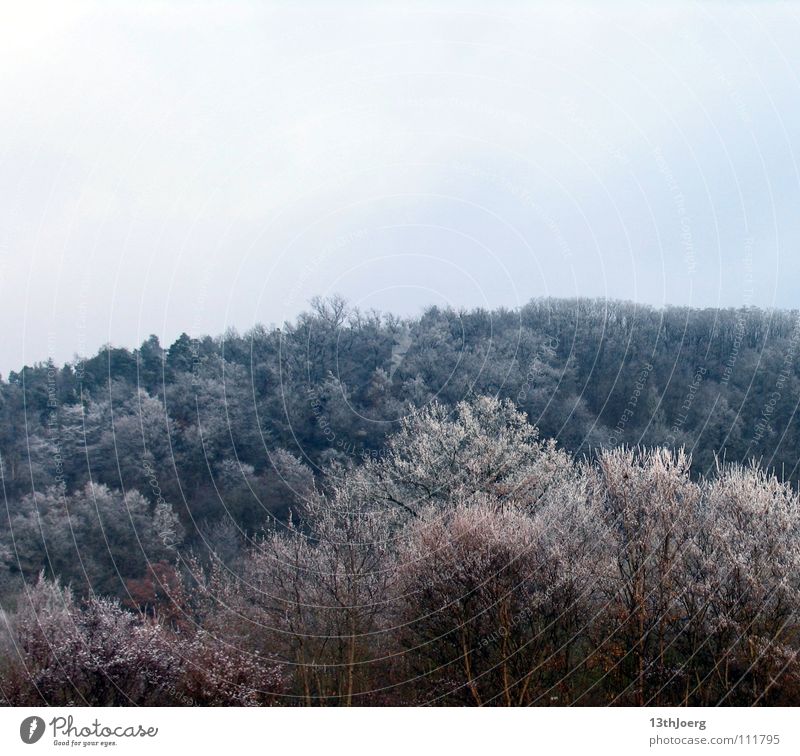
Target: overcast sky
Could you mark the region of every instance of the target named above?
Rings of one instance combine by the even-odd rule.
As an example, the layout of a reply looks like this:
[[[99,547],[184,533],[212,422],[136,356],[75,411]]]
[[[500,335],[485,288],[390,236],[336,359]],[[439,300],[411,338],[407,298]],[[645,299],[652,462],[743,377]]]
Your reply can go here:
[[[167,344],[183,331],[196,335],[291,319],[317,294],[341,293],[358,305],[414,314],[429,303],[515,307],[536,296],[597,296],[653,303],[798,307],[800,291],[800,7],[769,2],[648,4],[408,2],[385,4],[332,2],[251,3],[221,2],[39,3],[0,2],[0,315],[0,373],[53,356],[59,363],[109,343],[133,347],[154,332]]]

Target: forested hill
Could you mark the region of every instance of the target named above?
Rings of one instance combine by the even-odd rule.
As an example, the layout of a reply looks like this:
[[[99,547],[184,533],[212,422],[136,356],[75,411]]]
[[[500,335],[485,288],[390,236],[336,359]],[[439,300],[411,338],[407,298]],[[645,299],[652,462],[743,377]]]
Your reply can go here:
[[[385,438],[411,410],[436,400],[449,406],[471,394],[493,394],[513,400],[545,436],[577,455],[620,444],[683,446],[692,454],[695,473],[710,471],[718,454],[730,462],[754,457],[786,479],[797,481],[800,440],[798,420],[800,316],[797,312],[671,308],[661,310],[631,303],[590,300],[535,300],[518,310],[466,311],[432,308],[412,320],[350,308],[342,299],[315,300],[308,311],[280,328],[255,327],[247,333],[193,339],[184,335],[167,347],[152,336],[134,351],[107,346],[88,359],[59,367],[47,362],[12,373],[0,385],[2,483],[11,518],[58,511],[53,498],[67,494],[75,511],[98,504],[86,501],[88,481],[107,486],[109,512],[123,505],[123,496],[141,496],[142,518],[161,517],[152,528],[175,532],[170,538],[201,539],[221,553],[234,547],[237,532],[256,533],[272,515],[284,518],[294,498],[335,461],[348,465],[381,455]],[[25,555],[31,570],[42,562],[42,535],[32,523]],[[18,523],[16,538],[24,540],[24,527]],[[130,574],[140,573],[142,565],[130,564]]]

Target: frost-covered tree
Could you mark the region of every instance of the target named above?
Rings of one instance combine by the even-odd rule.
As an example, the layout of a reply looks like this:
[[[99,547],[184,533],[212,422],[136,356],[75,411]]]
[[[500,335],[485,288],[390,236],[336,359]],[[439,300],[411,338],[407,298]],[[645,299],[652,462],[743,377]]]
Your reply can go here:
[[[10,520],[8,533],[3,537],[9,570],[32,580],[43,567],[50,577],[58,576],[82,593],[124,595],[124,579],[144,576],[150,563],[174,558],[182,533],[182,528],[170,505],[162,500],[153,505],[135,489],[122,494],[103,485],[87,484],[84,488],[68,496],[62,488],[55,487],[25,498],[16,513]]]
[[[701,491],[689,477],[690,459],[683,451],[674,452],[664,449],[636,450],[622,448],[601,452],[595,465],[587,469],[590,506],[602,529],[604,551],[597,580],[606,600],[606,639],[602,653],[608,657],[607,676],[621,684],[614,697],[643,705],[652,691],[659,691],[670,674],[672,632],[681,613],[679,604],[684,586],[683,555],[696,529],[696,515]]]
[[[238,645],[235,637],[210,621],[207,628],[184,623],[178,628],[162,623],[158,617],[127,611],[112,600],[94,597],[79,601],[70,589],[42,578],[25,590],[16,613],[2,615],[0,630],[0,702],[9,705],[87,705],[98,706],[153,705],[163,706],[208,705],[244,706],[272,704],[284,689],[285,679],[280,667],[274,661]]]
[[[377,501],[387,502],[414,516],[430,503],[445,505],[480,492],[516,501],[525,500],[528,506],[535,508],[546,494],[559,484],[563,472],[569,468],[569,458],[550,441],[540,441],[538,431],[510,401],[481,396],[460,402],[453,408],[434,403],[404,419],[398,432],[389,438],[383,455],[377,460],[368,461],[361,473],[361,484],[367,487],[365,493]]]
[[[800,669],[797,662],[797,627],[800,595],[800,498],[793,488],[755,466],[732,465],[723,468],[717,478],[707,483],[701,517],[702,547],[694,556],[691,592],[701,594],[700,608],[706,640],[690,663],[704,672],[696,677],[692,693],[699,693],[704,703],[721,702],[750,704],[781,700],[781,689],[798,684]]]
[[[91,598],[80,604],[69,589],[42,578],[26,590],[20,600],[17,612],[8,618],[5,630],[6,655],[0,678],[0,691],[8,705],[156,705],[164,700],[164,691],[174,685],[179,662],[162,627],[154,623],[143,622],[108,599]]]
[[[277,633],[272,638],[294,666],[299,695],[311,702],[351,705],[356,697],[369,693],[375,674],[375,659],[383,655],[385,634],[382,622],[387,613],[392,567],[390,559],[393,512],[366,509],[348,486],[344,485],[325,496],[313,494],[305,503],[302,527],[291,525],[286,532],[273,533],[258,545],[247,562],[243,576],[244,594],[237,585],[236,591],[252,609],[250,615],[259,626],[271,628]]]
[[[522,510],[505,506],[501,500],[482,493],[445,509],[431,506],[409,525],[407,536],[398,556],[398,632],[420,700],[457,703],[517,705],[530,704],[546,694],[555,697],[566,690],[571,682],[562,680],[566,668],[578,663],[580,623],[585,622],[589,594],[584,591],[586,562],[578,559],[588,543],[578,532],[584,524],[569,525],[563,515],[575,515],[579,500],[565,500],[534,516]]]

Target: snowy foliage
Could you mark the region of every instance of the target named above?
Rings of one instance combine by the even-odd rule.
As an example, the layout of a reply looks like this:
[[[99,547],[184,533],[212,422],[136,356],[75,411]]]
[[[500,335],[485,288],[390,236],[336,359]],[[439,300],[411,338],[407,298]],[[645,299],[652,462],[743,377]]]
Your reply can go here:
[[[89,574],[102,550],[104,533],[115,531],[116,561],[143,559],[138,578],[127,580],[124,606],[104,597],[81,596],[45,577],[28,584],[0,618],[0,696],[12,704],[305,705],[412,704],[537,705],[752,705],[800,703],[798,612],[800,601],[800,501],[796,489],[755,466],[719,465],[714,478],[693,477],[690,458],[683,450],[614,448],[578,462],[546,440],[511,403],[495,398],[475,397],[449,410],[435,402],[406,419],[381,456],[356,466],[333,462],[320,483],[313,480],[297,458],[281,452],[272,463],[284,470],[295,500],[287,522],[272,522],[243,552],[219,548],[236,536],[220,532],[206,553],[176,558],[177,521],[167,504],[150,505],[135,491],[122,497],[99,485],[68,497],[56,488],[26,501],[53,555],[64,555],[71,539],[81,539],[81,563]],[[225,463],[220,476],[253,478],[253,468]],[[21,520],[15,532],[34,541]],[[139,540],[123,537],[132,523]]]
[[[540,442],[538,431],[511,401],[487,397],[477,397],[472,400],[459,402],[452,410],[436,402],[404,419],[398,432],[387,441],[385,453],[379,460],[368,462],[361,474],[372,487],[371,496],[399,507],[411,514],[417,514],[425,505],[433,503],[446,507],[459,499],[481,492],[501,497],[524,497],[532,508],[558,483],[570,466],[568,455],[557,450],[553,441]]]

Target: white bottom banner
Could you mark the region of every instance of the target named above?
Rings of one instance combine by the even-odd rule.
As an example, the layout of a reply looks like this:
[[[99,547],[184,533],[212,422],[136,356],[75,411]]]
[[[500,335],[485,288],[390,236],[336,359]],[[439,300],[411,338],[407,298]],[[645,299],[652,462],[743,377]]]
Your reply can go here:
[[[112,708],[16,709],[0,709],[0,753],[91,752],[170,754],[260,752],[282,754],[346,754],[350,756],[385,754],[561,754],[717,753],[797,754],[800,743],[797,709],[635,709],[615,708],[461,709],[405,708],[306,709],[296,708],[227,709]]]

